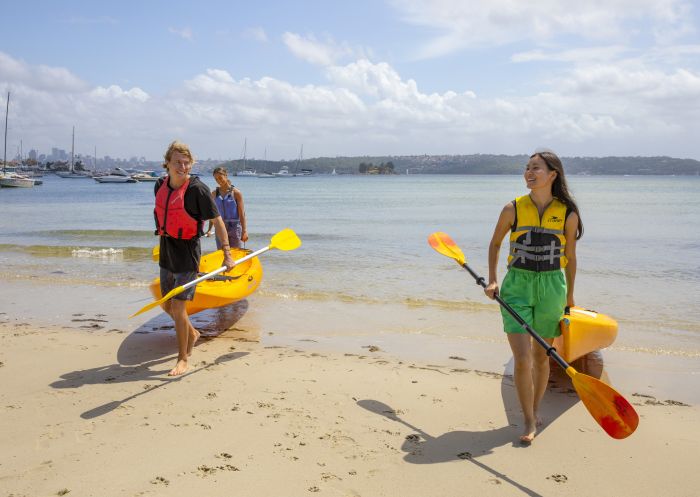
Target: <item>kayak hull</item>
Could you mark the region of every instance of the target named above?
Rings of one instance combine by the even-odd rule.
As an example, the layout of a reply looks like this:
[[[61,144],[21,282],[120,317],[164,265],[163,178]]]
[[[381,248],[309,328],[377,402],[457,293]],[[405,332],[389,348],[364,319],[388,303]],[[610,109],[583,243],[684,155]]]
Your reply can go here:
[[[618,326],[616,321],[607,315],[577,307],[571,307],[569,315],[565,315],[560,322],[561,335],[555,339],[553,345],[565,361],[571,362],[589,353],[606,347],[612,344],[617,336]]]
[[[258,256],[234,267],[231,271],[219,275],[210,280],[205,280],[197,285],[193,300],[187,302],[186,307],[187,313],[191,315],[206,309],[224,306],[245,298],[254,292],[262,282],[263,270]],[[222,266],[223,260],[223,252],[219,250],[201,257],[199,268],[199,273],[208,273]],[[160,278],[155,278],[149,288],[154,298],[159,300],[162,296],[160,286]],[[242,258],[252,251],[233,248],[230,254],[234,260]]]

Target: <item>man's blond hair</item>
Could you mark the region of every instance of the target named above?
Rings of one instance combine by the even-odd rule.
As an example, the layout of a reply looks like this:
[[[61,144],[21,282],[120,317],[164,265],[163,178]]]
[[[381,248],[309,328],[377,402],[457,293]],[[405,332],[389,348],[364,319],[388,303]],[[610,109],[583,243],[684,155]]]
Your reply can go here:
[[[163,164],[163,168],[167,168],[167,164],[168,164],[174,152],[178,152],[186,156],[190,159],[191,165],[194,165],[195,159],[190,150],[188,145],[177,140],[174,140],[169,146],[164,156],[165,161]]]

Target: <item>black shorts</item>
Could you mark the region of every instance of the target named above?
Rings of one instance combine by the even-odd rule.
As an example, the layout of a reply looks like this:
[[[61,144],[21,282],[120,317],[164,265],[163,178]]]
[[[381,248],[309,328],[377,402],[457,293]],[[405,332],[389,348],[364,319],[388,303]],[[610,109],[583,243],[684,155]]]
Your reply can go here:
[[[164,296],[174,288],[184,285],[196,279],[197,277],[197,272],[191,271],[192,272],[173,273],[167,269],[160,267],[160,281],[161,295]],[[195,294],[196,284],[190,288],[171,298],[181,300],[192,300]]]

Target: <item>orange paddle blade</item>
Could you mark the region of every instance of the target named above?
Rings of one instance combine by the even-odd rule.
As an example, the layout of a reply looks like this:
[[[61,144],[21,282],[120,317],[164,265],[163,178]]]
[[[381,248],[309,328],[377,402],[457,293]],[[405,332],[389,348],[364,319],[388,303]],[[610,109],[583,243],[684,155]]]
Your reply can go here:
[[[428,240],[429,243],[432,248],[443,255],[454,259],[461,265],[466,262],[466,258],[461,250],[448,234],[441,232],[436,232],[429,235]]]
[[[632,405],[620,394],[609,385],[593,377],[577,372],[573,367],[569,366],[566,371],[571,378],[574,386],[582,402],[596,421],[612,438],[623,439],[632,434],[637,428],[639,421],[639,417]]]

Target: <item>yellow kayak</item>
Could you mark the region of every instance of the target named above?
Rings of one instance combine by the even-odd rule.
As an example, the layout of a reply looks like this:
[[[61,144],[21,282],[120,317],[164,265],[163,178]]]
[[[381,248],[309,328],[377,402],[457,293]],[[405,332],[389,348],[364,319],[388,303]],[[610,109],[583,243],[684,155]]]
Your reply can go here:
[[[245,298],[256,290],[262,281],[263,269],[257,256],[234,267],[232,271],[224,273],[197,284],[194,299],[187,302],[187,313],[191,315],[206,309],[220,307]],[[223,252],[219,250],[201,257],[199,268],[199,273],[208,273],[222,266],[223,260]],[[150,290],[155,299],[160,299],[162,295],[160,289],[160,279],[156,277],[150,285]],[[232,248],[231,255],[234,260],[240,259],[250,253],[250,250]]]
[[[555,339],[553,345],[565,361],[571,362],[591,352],[607,347],[613,343],[617,335],[618,326],[615,320],[606,315],[578,307],[571,307],[569,315],[565,315],[560,322],[561,335]]]

